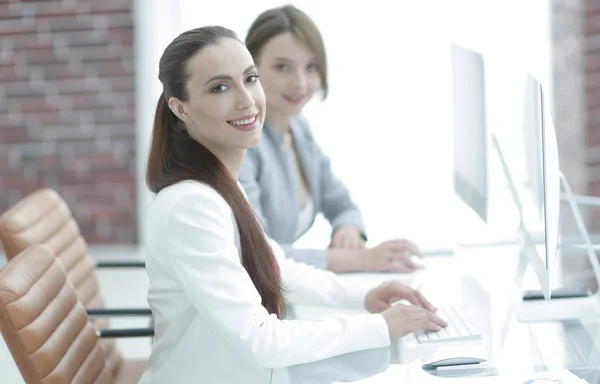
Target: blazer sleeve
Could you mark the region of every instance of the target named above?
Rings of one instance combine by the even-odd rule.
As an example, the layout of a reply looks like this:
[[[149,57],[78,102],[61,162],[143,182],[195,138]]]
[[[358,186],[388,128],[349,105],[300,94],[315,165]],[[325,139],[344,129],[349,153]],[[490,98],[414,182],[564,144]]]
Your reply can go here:
[[[301,305],[320,306],[334,308],[341,308],[365,310],[365,300],[367,292],[374,287],[369,284],[356,284],[340,279],[335,273],[314,267],[285,257],[283,249],[274,241],[270,239],[272,248],[280,268],[282,278],[286,291],[286,299],[290,304]]]
[[[330,158],[325,154],[315,140],[313,136],[307,121],[303,118],[299,118],[306,139],[313,147],[313,156],[317,158],[320,178],[319,183],[320,187],[321,205],[321,210],[330,223],[334,230],[341,226],[350,225],[357,227],[360,231],[364,239],[366,239],[366,231],[362,216],[357,206],[352,199],[349,191],[342,181],[337,177],[333,171]]]
[[[268,228],[268,219],[264,214],[261,202],[261,187],[258,180],[259,178],[261,162],[259,153],[252,149],[248,151],[239,173],[238,179],[244,190],[248,200],[254,211],[259,221],[263,226],[266,231]],[[282,249],[284,250],[285,256],[306,264],[322,269],[327,269],[327,250],[321,249],[300,249],[296,248],[291,244],[281,244]]]
[[[215,191],[207,187],[195,189],[176,202],[169,213],[167,230],[168,264],[174,270],[174,276],[201,316],[207,320],[250,365],[260,369],[271,369],[316,361],[351,352],[388,346],[390,342],[388,327],[380,314],[363,314],[348,316],[335,315],[326,317],[319,321],[279,320],[275,314],[269,314],[261,304],[261,299],[248,274],[241,264],[234,239],[232,215],[228,205]],[[318,290],[322,282],[313,280],[311,290]],[[286,272],[289,277],[300,275]]]

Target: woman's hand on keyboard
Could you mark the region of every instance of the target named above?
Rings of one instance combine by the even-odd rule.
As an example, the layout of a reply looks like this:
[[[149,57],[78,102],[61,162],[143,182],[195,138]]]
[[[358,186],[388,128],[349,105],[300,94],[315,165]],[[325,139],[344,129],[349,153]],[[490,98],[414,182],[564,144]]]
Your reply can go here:
[[[421,306],[413,305],[398,304],[387,309],[381,313],[387,323],[391,341],[413,332],[421,330],[438,332],[447,324],[434,313],[425,309]]]
[[[381,284],[369,291],[365,299],[365,308],[372,313],[376,313],[381,312],[388,324],[390,331],[390,335],[394,338],[401,337],[416,330],[430,330],[437,331],[447,324],[435,314],[436,308],[418,291],[402,284],[396,281],[389,281]],[[401,300],[407,300],[411,305],[407,305],[401,304],[393,305],[391,304]]]
[[[436,308],[417,290],[403,284],[397,281],[387,281],[370,290],[367,294],[365,300],[365,308],[372,313],[378,313],[391,307],[393,303],[395,303],[401,300],[406,300],[410,303],[421,307],[431,312],[435,312]]]

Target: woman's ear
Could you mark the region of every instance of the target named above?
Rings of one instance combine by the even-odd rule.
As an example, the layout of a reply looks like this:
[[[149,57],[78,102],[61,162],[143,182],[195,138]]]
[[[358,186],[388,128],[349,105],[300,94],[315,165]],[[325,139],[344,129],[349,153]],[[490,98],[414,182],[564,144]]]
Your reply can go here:
[[[168,101],[168,105],[171,110],[179,119],[185,123],[189,123],[190,122],[190,118],[185,109],[185,105],[178,99],[174,97],[170,97]]]

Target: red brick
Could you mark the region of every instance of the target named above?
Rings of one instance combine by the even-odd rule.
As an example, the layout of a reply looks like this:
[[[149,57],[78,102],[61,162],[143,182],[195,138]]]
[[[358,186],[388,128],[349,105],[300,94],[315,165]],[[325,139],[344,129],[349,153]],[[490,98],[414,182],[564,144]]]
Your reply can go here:
[[[103,183],[114,184],[127,184],[131,183],[132,178],[133,174],[126,170],[120,170],[116,171],[95,171],[93,176],[95,182],[99,184]]]
[[[116,216],[118,214],[114,211],[110,210],[106,210],[104,206],[95,206],[90,209],[90,219],[93,221],[107,221],[112,222]]]
[[[61,168],[61,164],[59,156],[57,154],[53,155],[41,155],[34,159],[36,164],[37,164],[40,172],[47,172],[53,170],[57,170]]]
[[[59,95],[66,95],[86,93],[97,93],[99,89],[97,82],[93,79],[82,77],[74,77],[70,78],[66,78],[59,81],[53,82],[48,82],[48,84],[52,84],[58,91]]]
[[[41,22],[60,23],[67,19],[75,19],[78,15],[77,9],[69,9],[63,8],[62,10],[58,10],[54,13],[48,13],[40,14],[36,15],[36,21]]]
[[[595,147],[600,146],[600,128],[591,129],[588,129],[587,133],[586,134],[586,143],[588,148],[592,148]]]
[[[25,59],[27,65],[46,64],[61,62],[67,62],[69,58],[58,58],[54,50],[55,49],[39,49],[37,50],[31,50],[19,53],[19,55]]]
[[[89,185],[92,181],[89,172],[84,172],[70,171],[64,172],[60,172],[60,176],[59,180],[62,185],[74,185],[72,184]]]
[[[596,92],[587,92],[586,106],[588,110],[588,113],[594,113],[596,110],[600,109],[600,89],[598,89],[594,91]]]
[[[131,49],[121,48],[110,48],[106,46],[94,46],[92,47],[87,47],[79,48],[74,51],[82,57],[82,62],[86,62],[94,64],[99,62],[112,61],[119,59],[123,60],[124,59],[133,58],[133,53]]]
[[[120,77],[115,77],[107,79],[109,81],[112,91],[135,91],[135,81],[134,76],[122,76]]]
[[[23,34],[13,38],[12,39],[14,45],[13,48],[17,53],[43,49],[53,49],[54,45],[52,41],[45,41],[41,40],[36,34]]]
[[[113,77],[126,75],[133,78],[133,67],[132,63],[124,63],[122,59],[117,59],[119,60],[101,62],[95,63],[93,67],[99,76],[104,77]]]
[[[22,101],[23,99],[40,98],[44,98],[47,94],[45,90],[41,88],[35,88],[32,86],[30,81],[19,81],[21,82],[8,83],[4,84],[4,91],[7,97],[13,100]]]
[[[109,168],[118,165],[113,153],[111,152],[97,152],[78,156],[76,161],[92,165],[98,168]]]
[[[95,124],[95,131],[99,136],[104,137],[115,138],[124,137],[128,137],[135,133],[135,126],[132,121],[131,123],[124,123],[116,124],[118,123],[104,124]]]
[[[125,12],[132,13],[132,3],[121,1],[113,1],[109,0],[100,2],[98,1],[88,1],[89,8],[89,12],[92,13],[110,14],[114,12]]]
[[[105,109],[99,109],[86,111],[85,113],[91,115],[95,124],[116,124],[121,125],[122,123],[126,123],[131,126],[133,125],[133,119],[128,109],[124,108],[109,108]]]
[[[89,44],[106,44],[107,40],[105,36],[95,33],[94,29],[91,29],[83,31],[72,31],[52,32],[52,38],[55,39],[64,40],[67,46],[85,46]]]
[[[600,196],[600,181],[594,181],[596,182],[591,182],[588,187],[588,194],[589,194],[593,196]]]
[[[132,16],[130,12],[120,12],[118,13],[114,13],[107,15],[107,20],[109,28],[120,27],[133,27],[133,21]]]
[[[11,67],[0,67],[0,77],[3,88],[6,83],[10,83],[29,80],[28,74],[18,72],[15,67],[9,66]]]
[[[45,21],[41,19],[40,24],[44,24],[48,29],[50,33],[65,31],[93,31],[94,29],[93,19],[88,16],[81,17],[56,17]]]
[[[75,70],[64,64],[50,64],[37,67],[38,66],[31,66],[32,69],[38,69],[42,72],[44,80],[54,80],[72,78],[79,78],[83,77],[82,71]]]
[[[588,36],[594,35],[600,32],[600,15],[596,14],[589,16],[585,18],[584,25],[585,34]]]
[[[15,7],[5,3],[4,4],[0,4],[0,20],[19,18],[22,18],[22,13]]]
[[[134,40],[134,29],[132,25],[131,27],[117,28],[110,28],[109,31],[109,38],[108,36],[109,41],[116,42],[123,44],[129,45],[133,44]]]
[[[43,187],[43,182],[40,180],[30,180],[26,179],[22,176],[7,176],[0,179],[0,188],[7,190],[19,190],[32,191]]]
[[[600,71],[596,71],[592,72],[586,73],[586,85],[587,89],[596,89],[600,88]]]
[[[38,19],[42,17],[50,15],[67,16],[73,16],[77,14],[77,4],[66,4],[61,1],[54,1],[56,2],[42,0],[35,4],[34,10],[36,18]]]
[[[36,5],[41,1],[43,1],[49,4],[55,5],[56,6],[63,2],[60,0],[9,0],[15,3],[23,3],[29,5]]]
[[[24,34],[30,34],[36,32],[36,28],[35,24],[29,24],[23,23],[23,19],[4,19],[0,21],[0,36],[8,37],[9,36],[18,36]]]
[[[20,125],[14,125],[8,126],[0,127],[0,143],[16,143],[27,142],[29,138],[26,126]]]
[[[30,98],[32,99],[27,99],[20,102],[19,106],[19,110],[21,113],[42,112],[50,111],[54,111],[58,110],[56,106],[48,104],[48,102],[43,98]]]
[[[100,98],[99,94],[82,94],[84,95],[79,95],[75,98],[72,99],[74,109],[101,109],[108,108],[112,107],[114,103],[112,101]]]

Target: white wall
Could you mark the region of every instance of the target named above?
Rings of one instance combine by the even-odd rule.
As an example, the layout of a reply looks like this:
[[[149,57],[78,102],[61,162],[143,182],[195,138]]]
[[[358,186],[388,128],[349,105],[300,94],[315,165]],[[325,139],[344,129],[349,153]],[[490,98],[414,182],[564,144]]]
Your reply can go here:
[[[159,60],[165,48],[180,32],[180,15],[179,0],[135,0],[134,4],[135,30],[135,43],[136,118],[136,161],[138,208],[138,230],[139,244],[143,247],[145,243],[144,239],[147,207],[151,197],[145,183],[145,169],[157,101],[162,89],[158,76],[158,66]]]
[[[324,102],[313,102],[306,111],[317,139],[331,157],[336,171],[349,187],[364,213],[371,239],[375,242],[394,236],[409,236],[421,243],[443,243],[454,235],[447,229],[461,227],[462,216],[455,217],[449,208],[455,200],[451,185],[452,154],[449,43],[453,41],[484,53],[486,60],[488,96],[488,118],[490,129],[498,132],[503,145],[512,144],[511,134],[520,131],[524,69],[528,69],[549,86],[551,70],[550,65],[549,16],[547,0],[436,0],[423,2],[374,0],[367,2],[280,1],[268,0],[245,2],[222,0],[209,6],[194,0],[181,0],[181,31],[214,23],[234,29],[243,40],[253,18],[269,7],[291,3],[306,11],[317,23],[324,37],[330,65],[330,98]],[[315,229],[299,241],[303,245],[327,245],[329,229],[322,219]]]

